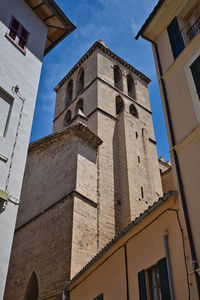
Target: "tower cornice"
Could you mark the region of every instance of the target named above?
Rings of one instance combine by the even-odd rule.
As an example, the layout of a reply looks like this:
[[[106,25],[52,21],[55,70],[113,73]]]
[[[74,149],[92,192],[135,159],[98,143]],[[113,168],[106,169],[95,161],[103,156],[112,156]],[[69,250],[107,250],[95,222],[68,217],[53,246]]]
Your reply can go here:
[[[62,85],[66,82],[66,80],[70,78],[73,74],[80,66],[97,48],[101,49],[104,53],[108,54],[109,56],[117,61],[123,65],[128,69],[137,75],[147,83],[147,84],[150,83],[151,79],[135,68],[124,60],[113,52],[108,48],[106,47],[101,43],[97,41],[93,45],[86,53],[78,62],[67,74],[57,85],[54,89],[55,92],[57,92]]]
[[[66,137],[64,136],[78,136],[82,138],[82,139],[86,141],[94,147],[96,148],[97,147],[103,143],[103,141],[84,124],[80,122],[75,123],[77,124],[72,125],[65,129],[61,131],[57,132],[54,133],[44,137],[31,143],[29,147],[29,153],[39,147],[45,147],[49,145],[49,143],[55,142],[56,140],[61,139]]]

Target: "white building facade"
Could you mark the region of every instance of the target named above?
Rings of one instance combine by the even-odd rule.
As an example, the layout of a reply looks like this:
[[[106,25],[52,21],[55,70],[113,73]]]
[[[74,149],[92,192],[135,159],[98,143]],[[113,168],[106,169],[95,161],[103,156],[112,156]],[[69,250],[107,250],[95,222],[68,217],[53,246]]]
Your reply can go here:
[[[0,299],[3,299],[5,285],[17,214],[26,159],[38,87],[43,58],[49,51],[72,31],[76,28],[52,0],[45,1],[1,0],[0,19],[0,55],[1,59],[0,70]]]

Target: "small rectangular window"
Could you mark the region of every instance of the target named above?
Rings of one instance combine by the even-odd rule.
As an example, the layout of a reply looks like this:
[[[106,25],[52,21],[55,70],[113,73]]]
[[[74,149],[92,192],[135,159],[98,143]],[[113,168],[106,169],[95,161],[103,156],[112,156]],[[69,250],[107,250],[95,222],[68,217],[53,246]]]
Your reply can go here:
[[[0,88],[0,136],[4,137],[6,134],[10,117],[13,100],[14,99],[10,96]]]
[[[29,32],[20,24],[16,18],[12,16],[12,18],[9,27],[9,31],[7,34],[8,37],[12,39],[15,44],[24,52],[25,52],[28,40],[29,34]]]
[[[200,101],[200,55],[192,64],[190,67],[191,69],[192,74],[196,88],[196,91],[198,95]]]
[[[179,27],[178,21],[176,17],[175,17],[168,27],[167,29],[171,46],[174,58],[175,59],[181,53],[185,46],[183,40]]]

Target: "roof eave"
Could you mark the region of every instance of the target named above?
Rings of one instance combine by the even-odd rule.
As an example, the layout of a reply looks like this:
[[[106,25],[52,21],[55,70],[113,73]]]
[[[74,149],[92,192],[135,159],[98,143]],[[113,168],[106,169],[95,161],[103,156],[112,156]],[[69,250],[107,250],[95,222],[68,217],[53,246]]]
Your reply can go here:
[[[38,16],[48,29],[47,38],[51,43],[50,45],[46,45],[45,47],[44,56],[48,53],[58,44],[68,35],[74,30],[76,29],[76,27],[68,18],[60,8],[55,2],[54,0],[43,0],[40,4],[35,7],[28,1],[30,0],[25,0],[25,1],[37,15]],[[54,17],[62,24],[63,28],[62,27],[63,33],[58,34],[58,35],[55,39],[51,40],[49,34],[49,28],[47,27],[51,27],[52,26],[46,23],[47,18],[44,19],[38,10],[43,6],[47,6],[52,13],[51,19],[53,17]]]
[[[136,41],[140,36],[142,36],[144,32],[148,26],[151,22],[153,18],[154,18],[158,11],[161,7],[165,1],[166,0],[159,0],[157,4],[154,8],[152,12],[151,12],[149,16],[146,20],[144,24],[143,24],[141,28],[135,37]]]
[[[57,45],[67,36],[75,29],[77,28],[74,26],[75,27],[67,31],[58,39],[47,48],[44,52],[44,56],[47,54]]]

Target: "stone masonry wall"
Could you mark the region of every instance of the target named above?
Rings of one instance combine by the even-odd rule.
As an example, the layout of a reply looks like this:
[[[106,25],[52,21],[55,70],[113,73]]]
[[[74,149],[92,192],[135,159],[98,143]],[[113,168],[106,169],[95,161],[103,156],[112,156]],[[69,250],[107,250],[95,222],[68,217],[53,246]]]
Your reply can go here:
[[[17,222],[17,227],[20,226],[57,201],[75,189],[76,180],[77,152],[77,137],[67,141],[63,139],[59,141],[50,142],[34,150],[29,152],[25,173],[20,206]]]
[[[39,288],[39,296],[42,297],[58,291],[62,292],[63,287],[65,283],[70,277],[71,251],[73,211],[73,196],[71,196],[58,203],[25,226],[16,231],[13,245],[5,295],[5,300],[12,300],[14,299],[23,300],[25,294],[29,279],[33,271],[37,273]]]

